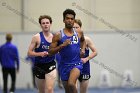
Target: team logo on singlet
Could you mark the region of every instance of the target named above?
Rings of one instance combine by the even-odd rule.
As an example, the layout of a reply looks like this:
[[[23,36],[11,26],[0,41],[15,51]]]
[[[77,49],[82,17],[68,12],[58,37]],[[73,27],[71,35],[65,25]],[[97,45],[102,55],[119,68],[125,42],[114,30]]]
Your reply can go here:
[[[71,44],[77,44],[78,42],[78,37],[77,36],[73,36],[72,39]]]
[[[42,49],[49,49],[49,46],[45,45],[42,45]]]

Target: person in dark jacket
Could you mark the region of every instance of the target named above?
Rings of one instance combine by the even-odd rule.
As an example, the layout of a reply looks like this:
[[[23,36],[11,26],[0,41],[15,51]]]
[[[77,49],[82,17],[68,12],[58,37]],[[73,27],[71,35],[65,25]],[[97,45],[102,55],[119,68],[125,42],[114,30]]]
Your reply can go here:
[[[12,34],[8,34],[10,33],[6,34],[6,43],[1,46],[0,49],[0,62],[2,67],[3,79],[3,93],[8,93],[8,87],[7,89],[8,79],[8,75],[12,76],[11,77],[11,81],[12,79],[11,84],[10,93],[14,93],[15,91],[16,76],[16,72],[19,72],[19,59],[18,50],[16,46],[15,45],[11,43],[12,39]]]

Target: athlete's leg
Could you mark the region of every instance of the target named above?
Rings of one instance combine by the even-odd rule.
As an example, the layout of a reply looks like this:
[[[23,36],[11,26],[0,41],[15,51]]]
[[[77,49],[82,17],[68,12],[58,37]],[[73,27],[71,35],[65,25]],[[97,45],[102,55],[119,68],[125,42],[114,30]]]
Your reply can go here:
[[[39,92],[40,93],[45,93],[45,79],[40,79],[35,76],[35,81],[37,88]]]
[[[71,69],[69,66],[61,64],[60,66],[59,64],[58,71],[59,76],[60,74],[61,81],[63,85],[63,87],[65,91],[65,93],[69,93],[68,90],[68,83],[69,73]]]
[[[2,68],[3,76],[3,93],[7,93],[7,86],[8,74],[8,70],[4,68]]]
[[[78,78],[80,75],[80,70],[77,68],[73,68],[70,73],[69,80],[68,81],[69,93],[78,93],[76,86],[76,82]]]
[[[56,73],[57,75],[56,69],[55,69],[49,73],[45,75],[45,92],[48,93],[54,93],[54,88],[56,77]]]
[[[12,82],[11,80],[11,85],[10,92],[14,92],[15,90],[16,78],[16,69],[11,69],[10,74],[11,78]]]
[[[64,89],[65,89],[65,93],[69,93],[68,81],[62,81]]]
[[[77,90],[79,86],[78,82],[79,83],[78,79],[76,82],[76,86]]]
[[[89,80],[82,80],[80,83],[80,93],[86,93],[87,92]]]
[[[79,83],[80,81],[79,85],[80,83],[80,93],[87,93],[88,86],[90,77],[91,77],[90,74],[90,66],[89,62],[84,64],[83,63],[83,68],[82,73],[79,78]]]
[[[57,79],[58,86],[61,90],[63,87],[63,86],[60,76],[59,72],[57,70],[57,74],[58,80]]]
[[[34,72],[35,74],[33,67],[32,67],[31,71],[32,69],[32,83],[34,88],[36,88],[35,81],[35,76]]]

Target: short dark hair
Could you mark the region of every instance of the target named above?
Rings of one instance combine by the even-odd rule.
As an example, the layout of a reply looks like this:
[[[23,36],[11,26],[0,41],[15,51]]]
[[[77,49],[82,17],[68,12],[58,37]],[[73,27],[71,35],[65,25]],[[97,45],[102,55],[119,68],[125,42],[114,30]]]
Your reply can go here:
[[[80,19],[75,19],[75,23],[76,23],[81,27],[82,27],[82,23]]]
[[[11,42],[12,38],[12,34],[8,33],[7,32],[6,37],[7,42]]]
[[[41,15],[39,18],[39,22],[41,25],[41,20],[47,18],[45,19],[49,19],[49,20],[52,25],[52,18],[48,15]]]
[[[63,13],[63,20],[64,20],[67,14],[71,14],[74,15],[74,19],[76,15],[77,14],[73,11],[75,10],[70,9],[66,9]]]

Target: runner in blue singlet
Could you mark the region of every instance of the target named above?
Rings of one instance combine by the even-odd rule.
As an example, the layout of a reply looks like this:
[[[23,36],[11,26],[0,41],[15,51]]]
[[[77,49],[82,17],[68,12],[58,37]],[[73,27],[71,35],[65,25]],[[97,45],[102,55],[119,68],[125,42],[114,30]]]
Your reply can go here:
[[[90,77],[91,77],[90,72],[90,64],[89,60],[93,58],[97,55],[97,51],[95,47],[93,42],[92,41],[89,37],[85,36],[85,41],[86,43],[85,54],[83,58],[82,57],[83,65],[82,73],[79,78],[80,84],[80,93],[87,93],[88,85]],[[80,29],[81,29],[82,24],[81,20],[77,19],[75,19],[74,27],[78,32],[79,30]],[[91,53],[89,53],[89,48],[91,51]]]
[[[55,82],[56,76],[56,64],[54,60],[55,58],[54,54],[53,56],[47,56],[49,55],[48,52],[49,47],[52,41],[53,35],[50,31],[51,23],[52,25],[52,20],[50,16],[46,15],[41,15],[39,18],[39,22],[42,29],[42,31],[36,34],[32,37],[32,40],[28,50],[28,56],[32,56],[35,57],[34,69],[35,79],[36,84],[37,88],[39,91],[39,93],[54,93],[54,90],[53,90]]]
[[[52,42],[50,46],[49,53],[51,55],[53,55],[59,52],[61,57],[61,60],[59,66],[59,71],[61,78],[65,91],[65,93],[78,93],[77,90],[76,86],[76,82],[82,72],[82,67],[83,69],[82,62],[80,56],[83,56],[85,51],[85,41],[84,36],[82,31],[80,29],[77,33],[73,28],[75,17],[76,14],[75,13],[72,9],[66,9],[63,13],[63,21],[65,24],[65,28],[56,33],[53,38]],[[81,51],[80,49],[81,47]]]

